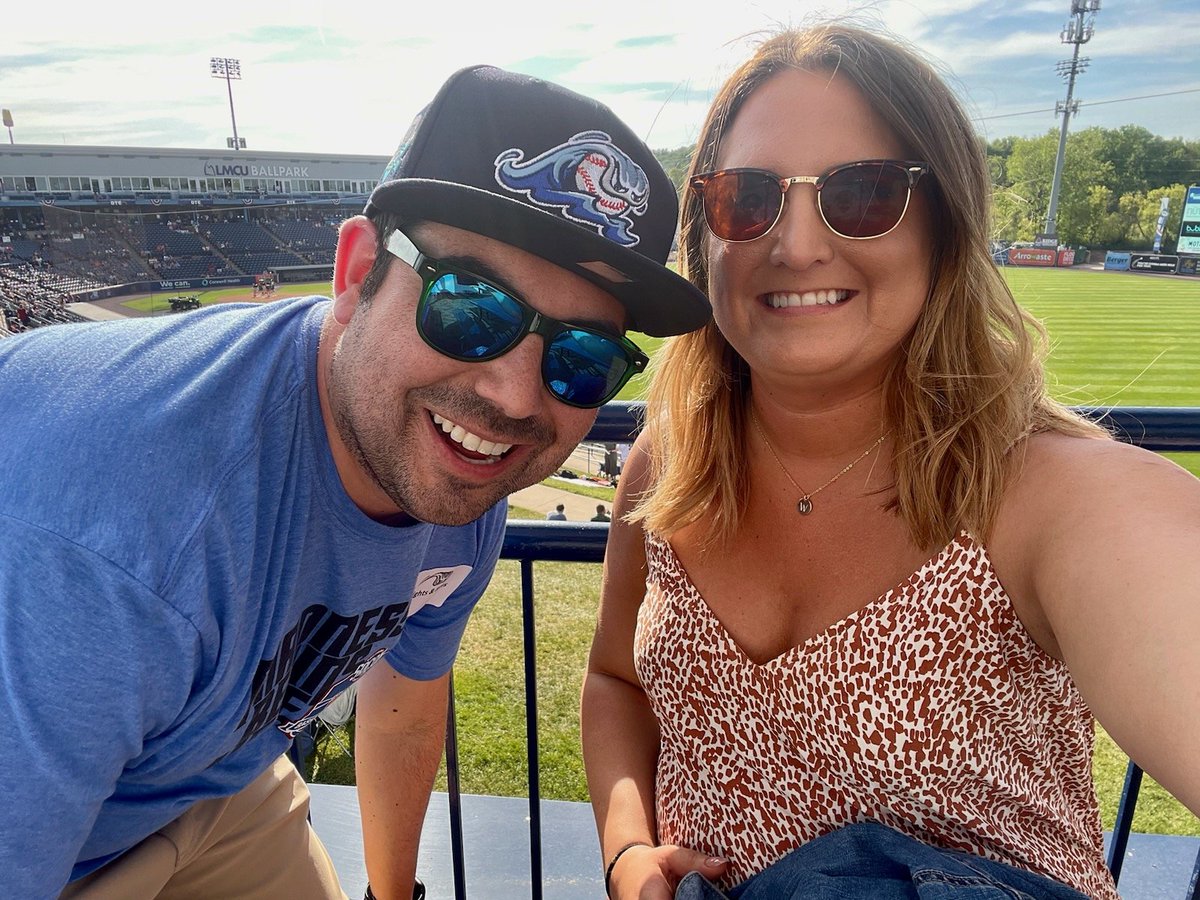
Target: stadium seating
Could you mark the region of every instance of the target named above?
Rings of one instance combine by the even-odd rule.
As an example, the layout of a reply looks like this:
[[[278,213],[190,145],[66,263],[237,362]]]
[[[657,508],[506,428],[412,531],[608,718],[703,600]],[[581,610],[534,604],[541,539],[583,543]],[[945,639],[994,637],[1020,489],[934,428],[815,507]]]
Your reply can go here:
[[[55,324],[84,321],[83,317],[66,308],[67,294],[48,283],[49,276],[39,268],[22,264],[0,265],[0,315],[4,320],[8,332],[16,333],[38,327]]]
[[[51,208],[0,211],[0,289],[6,291],[4,309],[15,330],[79,318],[60,313],[72,294],[138,282],[260,275],[273,268],[333,264],[341,212],[289,207],[254,211],[249,218],[244,210],[177,210],[149,215],[70,213]],[[19,324],[14,318],[19,305],[26,307],[27,321]]]
[[[139,248],[152,255],[168,254],[177,257],[184,257],[208,253],[209,249],[194,231],[178,229],[165,224],[135,222],[131,227]]]
[[[13,239],[5,245],[14,260],[19,261],[30,262],[39,256],[39,251],[41,246],[38,242],[27,239]]]
[[[209,242],[227,254],[271,252],[279,249],[276,240],[258,224],[246,222],[215,222],[202,227],[202,231]]]
[[[294,254],[282,251],[266,253],[229,254],[229,259],[240,269],[247,274],[257,274],[262,273],[273,267],[304,265],[308,261]]]
[[[279,240],[291,249],[299,251],[327,249],[332,249],[336,246],[337,236],[337,228],[305,221],[285,220],[271,223],[270,227]]]

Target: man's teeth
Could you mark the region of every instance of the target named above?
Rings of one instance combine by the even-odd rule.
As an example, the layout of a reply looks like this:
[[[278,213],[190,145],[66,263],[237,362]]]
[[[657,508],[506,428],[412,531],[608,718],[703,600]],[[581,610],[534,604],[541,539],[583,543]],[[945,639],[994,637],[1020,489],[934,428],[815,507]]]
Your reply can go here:
[[[507,452],[513,445],[509,443],[492,442],[483,439],[460,426],[436,414],[432,414],[433,421],[454,441],[470,451],[498,457]]]
[[[845,290],[820,290],[800,293],[790,292],[779,292],[768,295],[768,303],[775,308],[823,305],[832,305],[849,297],[851,291]]]

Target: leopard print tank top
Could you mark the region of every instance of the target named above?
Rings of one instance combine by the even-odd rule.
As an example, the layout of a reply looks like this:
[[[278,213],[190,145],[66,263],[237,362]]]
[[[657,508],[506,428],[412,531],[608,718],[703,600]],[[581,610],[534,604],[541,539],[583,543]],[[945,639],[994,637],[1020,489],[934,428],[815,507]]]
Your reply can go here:
[[[695,588],[670,545],[652,534],[647,539],[648,581],[635,636],[635,666],[662,733],[655,781],[658,839],[730,858],[727,886],[743,881],[799,845],[843,825],[871,819],[927,842],[969,852],[1051,876],[1095,898],[1118,899],[1103,857],[1102,831],[1091,779],[1093,719],[1064,666],[1037,647],[1020,622],[981,545],[964,533],[910,577],[874,601],[773,660],[757,665],[740,650]]]

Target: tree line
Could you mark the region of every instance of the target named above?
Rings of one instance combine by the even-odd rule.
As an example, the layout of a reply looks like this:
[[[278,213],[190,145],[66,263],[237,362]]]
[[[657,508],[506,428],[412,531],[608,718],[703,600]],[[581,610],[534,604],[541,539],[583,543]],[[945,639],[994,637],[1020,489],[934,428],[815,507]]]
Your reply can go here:
[[[1163,252],[1175,250],[1187,186],[1200,183],[1200,141],[1163,138],[1138,125],[1126,125],[1115,128],[1089,127],[1068,134],[1056,217],[1059,243],[1093,249],[1143,250],[1152,248],[1163,196],[1171,201],[1162,243]],[[1002,137],[985,143],[993,187],[992,238],[1005,243],[1031,241],[1044,230],[1060,133],[1056,128],[1038,137]],[[692,153],[691,146],[654,152],[681,192]]]

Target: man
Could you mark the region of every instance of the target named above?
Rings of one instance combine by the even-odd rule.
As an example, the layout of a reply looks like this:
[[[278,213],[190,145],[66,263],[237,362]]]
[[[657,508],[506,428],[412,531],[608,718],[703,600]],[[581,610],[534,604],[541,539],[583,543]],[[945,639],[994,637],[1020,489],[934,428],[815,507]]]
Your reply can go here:
[[[554,472],[594,422],[595,413],[646,361],[622,331],[666,335],[700,327],[710,314],[705,298],[664,266],[675,229],[676,193],[650,152],[606,107],[553,85],[484,66],[454,74],[411,128],[364,211],[340,227],[332,297],[203,310],[169,318],[43,329],[0,346],[0,467],[39,460],[0,487],[0,715],[13,736],[0,778],[0,864],[7,897],[81,898],[183,897],[343,898],[328,858],[306,822],[307,791],[284,756],[292,738],[346,686],[358,682],[356,752],[368,875],[379,900],[411,897],[420,829],[444,735],[449,671],[469,612],[487,584],[501,545],[508,494]]]
[[[596,514],[589,520],[593,522],[610,522],[611,520],[603,504],[598,504],[596,507]]]
[[[559,503],[552,512],[548,513],[546,517],[549,520],[565,521],[567,517],[565,513],[565,504]]]

